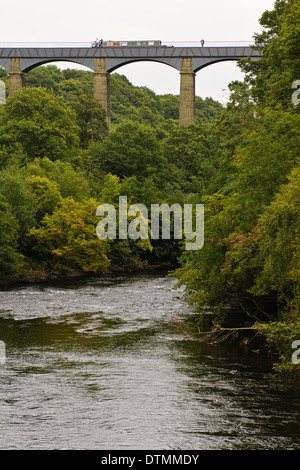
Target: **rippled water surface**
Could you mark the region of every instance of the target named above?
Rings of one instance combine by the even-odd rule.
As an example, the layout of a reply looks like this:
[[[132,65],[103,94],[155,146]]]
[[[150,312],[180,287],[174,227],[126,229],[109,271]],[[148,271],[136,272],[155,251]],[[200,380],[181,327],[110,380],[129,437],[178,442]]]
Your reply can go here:
[[[300,449],[300,399],[297,392],[288,392],[270,385],[264,378],[268,368],[255,351],[247,351],[228,345],[207,345],[169,326],[190,313],[178,290],[172,290],[176,280],[155,274],[113,276],[40,285],[12,287],[0,290],[0,338],[6,345],[6,362],[0,365],[0,449],[148,449],[193,450],[214,449]]]

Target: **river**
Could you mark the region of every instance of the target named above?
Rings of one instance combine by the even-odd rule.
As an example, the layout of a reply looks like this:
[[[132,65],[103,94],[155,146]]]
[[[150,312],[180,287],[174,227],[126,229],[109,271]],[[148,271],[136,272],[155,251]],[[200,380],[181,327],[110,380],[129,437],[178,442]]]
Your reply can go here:
[[[227,344],[209,345],[169,325],[192,314],[182,297],[182,291],[172,289],[176,281],[159,273],[143,274],[116,274],[109,276],[54,282],[47,284],[6,287],[0,289],[0,339],[6,347],[6,358],[0,366],[0,449],[20,449],[31,450],[48,449],[149,450],[300,449],[299,419],[300,415],[300,399],[298,393],[274,386],[264,378],[270,366],[254,351]]]

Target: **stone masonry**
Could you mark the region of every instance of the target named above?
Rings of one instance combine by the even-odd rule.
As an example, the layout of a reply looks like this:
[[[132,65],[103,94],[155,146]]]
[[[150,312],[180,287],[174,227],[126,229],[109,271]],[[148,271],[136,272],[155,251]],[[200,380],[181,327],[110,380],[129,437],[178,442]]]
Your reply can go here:
[[[108,126],[110,126],[110,74],[106,70],[106,58],[95,58],[94,85],[94,98],[101,104],[103,108],[106,113]]]
[[[18,58],[12,58],[10,61],[9,82],[8,92],[9,96],[11,96],[17,91],[25,86],[26,84],[25,74],[21,71],[20,59]]]
[[[94,97],[103,107],[106,113],[108,126],[110,123],[110,74],[123,65],[144,60],[162,63],[171,66],[180,71],[180,98],[179,123],[183,125],[193,124],[195,120],[195,74],[202,69],[212,64],[226,60],[233,60],[237,61],[244,57],[250,57],[255,60],[259,58],[261,54],[249,46],[236,46],[186,47],[161,46],[155,47],[101,47],[97,48],[91,47],[43,47],[38,45],[37,47],[18,47],[12,48],[8,47],[0,48],[0,66],[9,71],[9,83],[8,92],[10,96],[25,86],[25,79],[26,73],[39,65],[63,60],[77,63],[85,66],[94,71]]]
[[[188,58],[182,58],[182,64],[180,74],[180,95],[179,118],[179,124],[184,125],[195,124],[195,74],[192,68],[192,58],[186,57]]]

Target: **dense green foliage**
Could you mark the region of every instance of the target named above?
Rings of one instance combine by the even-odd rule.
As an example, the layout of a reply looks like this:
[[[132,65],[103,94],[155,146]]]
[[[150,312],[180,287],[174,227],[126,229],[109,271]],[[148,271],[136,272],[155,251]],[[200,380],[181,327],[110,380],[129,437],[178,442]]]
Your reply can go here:
[[[0,269],[2,277],[27,275],[31,273],[64,275],[71,271],[101,273],[111,267],[141,266],[166,263],[179,266],[175,273],[199,315],[199,327],[207,309],[213,309],[215,316],[209,315],[214,327],[228,320],[228,305],[237,306],[243,315],[243,324],[257,327],[278,350],[280,363],[278,370],[293,370],[291,345],[300,330],[300,254],[299,243],[300,183],[299,160],[300,106],[292,100],[293,84],[300,79],[300,6],[298,0],[276,0],[273,11],[264,13],[261,19],[264,31],[255,37],[255,47],[263,52],[260,60],[243,60],[239,63],[246,76],[244,81],[230,83],[231,97],[226,109],[211,99],[196,98],[196,125],[178,126],[179,97],[171,95],[158,96],[146,87],[134,87],[123,75],[113,74],[111,78],[111,106],[112,128],[108,132],[103,109],[93,98],[93,76],[91,72],[75,70],[61,70],[52,65],[31,70],[27,77],[28,87],[15,93],[0,110]],[[96,208],[101,203],[113,204],[117,210],[120,195],[126,195],[130,204],[180,204],[203,203],[205,207],[205,241],[202,250],[186,252],[181,240],[101,240],[96,237]]]
[[[135,87],[124,77],[116,74],[112,75],[112,130],[108,132],[104,111],[101,106],[93,97],[93,76],[91,72],[67,69],[62,71],[54,64],[32,70],[27,75],[27,87],[17,92],[0,107],[0,186],[2,221],[7,227],[1,254],[1,274],[5,276],[26,277],[46,275],[63,275],[70,271],[104,272],[108,267],[140,266],[152,264],[176,263],[180,250],[178,243],[161,240],[147,241],[116,240],[109,242],[97,239],[96,230],[98,219],[94,216],[99,203],[113,203],[117,208],[119,195],[127,194],[128,203],[159,204],[168,200],[171,188],[177,186],[176,194],[183,200],[185,192],[182,171],[168,149],[173,135],[177,135],[179,98],[171,95],[160,97],[148,89]],[[197,98],[198,121],[207,123],[221,114],[222,106],[213,100],[203,100]],[[199,132],[196,125],[192,133],[197,140]],[[2,78],[7,81],[9,75],[3,71]],[[172,129],[170,136],[166,128]]]
[[[111,75],[110,94],[111,120],[112,126],[127,120],[133,121],[137,123],[143,123],[152,127],[158,127],[166,129],[170,129],[174,124],[178,124],[179,114],[179,96],[171,95],[158,95],[148,88],[133,86],[125,76],[115,73]],[[31,87],[42,87],[53,90],[67,101],[77,100],[82,95],[93,96],[93,73],[74,69],[61,70],[53,65],[43,67],[39,67],[30,71],[27,75],[27,85]],[[199,124],[210,121],[211,119],[219,116],[222,111],[222,105],[211,98],[202,99],[196,96],[196,123]]]
[[[226,172],[226,177],[215,193],[202,198],[206,208],[205,241],[204,248],[199,252],[182,255],[182,268],[176,271],[181,283],[187,285],[191,302],[195,303],[200,313],[208,304],[219,312],[215,322],[219,323],[224,321],[227,304],[238,305],[245,313],[245,324],[256,326],[267,335],[268,340],[278,348],[280,364],[278,370],[293,369],[291,344],[300,325],[300,298],[299,294],[300,278],[299,233],[300,196],[299,151],[300,118],[299,109],[292,100],[292,84],[299,78],[300,64],[299,44],[300,32],[300,6],[297,0],[276,1],[274,11],[262,14],[261,23],[265,28],[264,32],[255,38],[256,45],[262,52],[262,58],[256,61],[244,60],[240,65],[247,74],[244,83],[231,83],[231,100],[217,125],[222,153],[220,162]]]

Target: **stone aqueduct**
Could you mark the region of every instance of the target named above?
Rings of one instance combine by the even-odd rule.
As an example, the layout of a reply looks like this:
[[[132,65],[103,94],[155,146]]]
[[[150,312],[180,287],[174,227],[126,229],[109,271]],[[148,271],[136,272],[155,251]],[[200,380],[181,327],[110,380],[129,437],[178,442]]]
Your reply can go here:
[[[110,73],[122,66],[131,63],[141,61],[152,61],[165,64],[177,69],[180,73],[180,99],[179,120],[180,124],[192,124],[195,120],[195,73],[203,68],[218,62],[232,60],[237,61],[244,57],[259,58],[260,53],[249,46],[195,47],[153,46],[85,47],[8,47],[0,48],[0,66],[9,71],[9,96],[26,85],[26,73],[37,66],[53,62],[66,61],[86,66],[94,72],[94,96],[102,105],[107,115],[108,125],[110,121]]]

